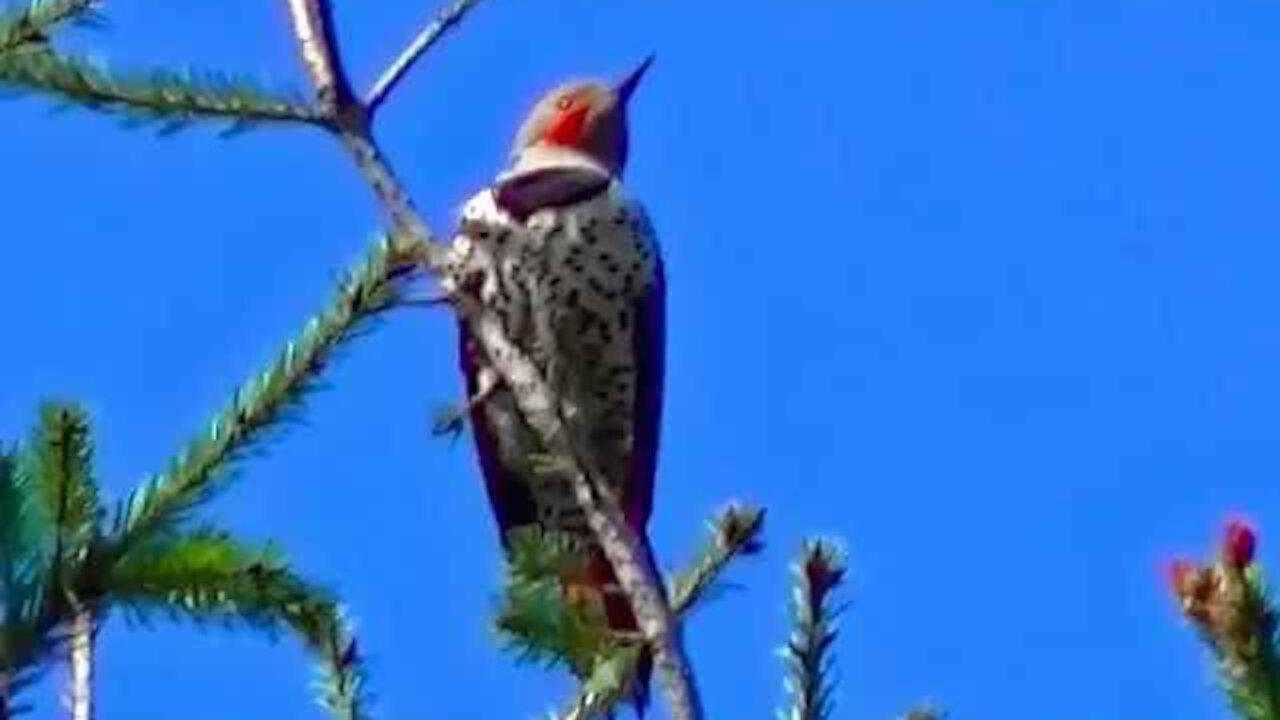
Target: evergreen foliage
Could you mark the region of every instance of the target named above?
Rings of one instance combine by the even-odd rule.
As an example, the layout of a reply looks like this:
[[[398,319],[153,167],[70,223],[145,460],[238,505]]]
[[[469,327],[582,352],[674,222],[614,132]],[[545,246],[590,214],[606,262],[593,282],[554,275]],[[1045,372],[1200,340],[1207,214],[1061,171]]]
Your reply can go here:
[[[832,594],[843,581],[845,570],[844,554],[830,540],[814,540],[806,543],[793,567],[793,595],[791,605],[793,629],[789,639],[781,652],[787,671],[785,685],[789,704],[778,713],[779,720],[829,720],[834,708],[834,684],[831,678],[833,664],[832,647],[837,636],[835,621],[840,609],[831,606]]]
[[[16,5],[0,12],[0,55],[19,49],[32,49],[31,46],[46,43],[48,39],[47,30],[62,23],[69,23],[92,27],[101,26],[105,20],[96,10],[98,0],[33,0],[28,5]]]
[[[1253,528],[1239,520],[1228,524],[1214,563],[1200,565],[1187,561],[1177,561],[1170,568],[1170,582],[1181,611],[1211,651],[1216,661],[1219,678],[1236,713],[1245,720],[1274,720],[1280,717],[1280,658],[1277,654],[1277,609],[1269,596],[1261,567],[1254,560],[1256,537]]]
[[[329,129],[351,152],[395,224],[343,278],[334,297],[264,370],[244,382],[206,427],[169,462],[166,470],[146,479],[108,513],[94,474],[92,433],[86,412],[72,402],[42,404],[31,434],[21,446],[0,446],[0,720],[25,709],[18,698],[59,654],[75,620],[89,618],[87,633],[116,610],[139,627],[167,620],[244,627],[273,636],[288,632],[303,642],[317,664],[315,689],[319,703],[336,719],[368,718],[372,695],[359,642],[336,596],[295,571],[276,547],[239,539],[198,515],[227,486],[244,459],[293,419],[340,347],[363,335],[387,311],[403,304],[406,281],[436,266],[427,231],[370,134],[371,116],[418,58],[479,1],[456,0],[401,53],[361,102],[351,90],[338,57],[328,0],[288,0],[317,99],[268,91],[250,79],[209,71],[115,71],[98,61],[59,51],[53,38],[60,26],[103,24],[97,0],[35,0],[0,13],[0,87],[119,116],[127,126],[153,125],[168,134],[200,120],[221,119],[232,133],[265,123],[305,124]],[[609,631],[599,608],[575,596],[563,579],[581,573],[582,556],[568,539],[551,534],[515,533],[495,629],[520,660],[569,667],[583,682],[557,718],[583,718],[609,715],[633,687],[647,650],[662,647],[663,634],[620,636]],[[1176,563],[1170,578],[1182,612],[1211,650],[1233,709],[1245,720],[1280,720],[1280,661],[1276,646],[1276,611],[1253,556],[1256,539],[1250,526],[1232,523],[1213,564]],[[829,720],[834,714],[833,647],[840,608],[832,603],[846,572],[844,555],[831,540],[807,541],[793,566],[792,629],[783,650],[787,699],[781,720]],[[710,536],[688,567],[672,576],[662,596],[677,625],[716,595],[732,559],[761,552],[764,510],[731,504],[710,522]],[[910,720],[939,720],[941,712],[925,705],[902,716]],[[672,716],[698,718],[701,708],[681,707],[672,699]],[[459,312],[467,311],[466,296],[448,298]],[[584,463],[568,458],[582,477]]]
[[[78,107],[119,114],[127,128],[158,124],[160,134],[172,134],[201,119],[224,119],[230,123],[225,132],[232,135],[266,122],[319,123],[321,116],[295,93],[274,94],[250,78],[233,76],[215,71],[190,69],[120,72],[110,69],[104,62],[56,50],[47,32],[63,22],[96,27],[104,22],[93,0],[38,0],[26,6],[16,7],[0,15],[0,87],[10,91],[39,93],[57,101],[60,107]]]

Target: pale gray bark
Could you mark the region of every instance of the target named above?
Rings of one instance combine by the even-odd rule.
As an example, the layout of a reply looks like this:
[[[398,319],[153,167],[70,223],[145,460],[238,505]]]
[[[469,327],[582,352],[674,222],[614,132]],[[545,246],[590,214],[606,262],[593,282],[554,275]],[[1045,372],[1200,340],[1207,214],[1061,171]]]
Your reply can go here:
[[[94,680],[94,659],[96,627],[96,618],[91,608],[81,607],[75,611],[71,624],[68,651],[69,677],[65,701],[71,720],[93,720],[94,710],[93,684]]]

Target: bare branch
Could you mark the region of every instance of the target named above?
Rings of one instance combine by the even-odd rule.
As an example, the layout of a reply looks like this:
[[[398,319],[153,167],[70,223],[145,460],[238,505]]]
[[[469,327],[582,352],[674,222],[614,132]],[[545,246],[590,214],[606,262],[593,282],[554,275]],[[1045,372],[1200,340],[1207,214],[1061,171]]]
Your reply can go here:
[[[69,675],[67,692],[65,702],[72,720],[93,720],[95,715],[94,686],[95,644],[97,628],[97,619],[91,607],[82,606],[74,610],[71,622],[69,648]]]
[[[480,2],[480,0],[456,0],[453,4],[442,11],[425,27],[383,73],[366,96],[365,105],[370,116],[374,115],[385,100],[412,67],[435,42],[445,35],[447,31],[459,23],[467,12]]]
[[[317,99],[323,110],[331,114],[338,108],[348,103],[353,96],[350,84],[339,54],[336,38],[333,32],[332,9],[329,0],[287,0],[296,38],[302,59],[316,92]]]
[[[393,244],[399,252],[416,254],[424,266],[434,269],[442,266],[444,259],[444,248],[433,243],[433,235],[422,220],[409,196],[403,188],[375,141],[368,133],[365,124],[342,124],[338,130],[339,138],[352,156],[358,168],[369,184],[383,207],[390,217],[395,231],[392,235]]]

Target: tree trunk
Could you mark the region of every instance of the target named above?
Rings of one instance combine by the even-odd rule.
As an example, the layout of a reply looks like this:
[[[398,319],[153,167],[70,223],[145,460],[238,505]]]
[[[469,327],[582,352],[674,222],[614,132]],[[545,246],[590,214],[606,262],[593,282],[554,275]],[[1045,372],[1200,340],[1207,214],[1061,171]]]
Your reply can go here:
[[[82,607],[76,611],[72,621],[69,649],[69,684],[65,700],[72,720],[93,720],[93,688],[94,648],[96,628],[96,621],[92,608]]]

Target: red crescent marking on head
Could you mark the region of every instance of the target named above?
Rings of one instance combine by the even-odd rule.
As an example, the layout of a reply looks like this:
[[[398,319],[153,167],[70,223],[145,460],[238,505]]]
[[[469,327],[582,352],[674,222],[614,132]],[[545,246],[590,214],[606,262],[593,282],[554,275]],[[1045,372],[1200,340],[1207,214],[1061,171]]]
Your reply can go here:
[[[570,147],[576,147],[581,140],[587,116],[590,108],[584,105],[567,112],[558,113],[543,135],[543,139],[549,144]]]

